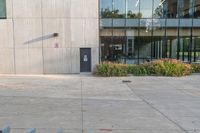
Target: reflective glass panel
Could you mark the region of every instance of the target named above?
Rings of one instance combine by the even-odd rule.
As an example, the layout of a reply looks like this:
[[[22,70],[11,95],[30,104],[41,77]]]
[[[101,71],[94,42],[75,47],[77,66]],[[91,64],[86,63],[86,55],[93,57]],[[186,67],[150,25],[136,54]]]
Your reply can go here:
[[[4,0],[0,0],[0,18],[6,18],[6,1]]]
[[[176,27],[172,28],[174,27],[170,27],[166,28],[166,33],[167,43],[170,47],[171,53],[170,57],[173,58],[175,58],[176,60],[178,53],[178,45],[177,47],[178,39],[178,31]]]
[[[178,3],[179,8],[178,6],[179,16],[182,18],[188,18],[192,17],[193,9],[192,4],[193,6],[193,0],[179,0]]]
[[[196,18],[200,18],[200,0],[194,0],[194,17]]]
[[[152,18],[152,14],[153,0],[139,0],[140,2],[140,8],[141,18]]]
[[[181,19],[180,22],[181,26],[180,24],[179,31],[179,59],[183,61],[189,62],[191,58],[192,54],[191,56],[191,31],[192,20],[188,19],[188,21],[185,21],[185,19]]]
[[[151,58],[152,53],[151,55],[152,49],[151,51],[152,41],[152,19],[140,19],[140,25],[139,38],[139,42],[140,42],[138,46],[139,52],[139,63],[142,63],[150,61],[152,57]]]
[[[163,58],[170,57],[166,55],[168,54],[169,56],[169,53],[166,53],[170,51],[167,51],[167,48],[165,44],[166,44],[165,41],[166,43],[165,32],[165,19],[153,19],[153,26],[152,31],[153,29],[152,45],[152,53],[153,59]]]
[[[167,0],[167,8],[168,6],[167,13],[167,18],[178,18],[177,10],[178,8],[177,9],[178,5],[178,1],[176,0]]]
[[[126,3],[127,9],[126,13],[127,12],[126,16],[127,15],[126,17],[129,18],[133,19],[140,18],[141,18],[141,14],[139,12],[139,1],[137,0],[127,0],[127,5]]]
[[[181,60],[187,62],[193,61],[194,62],[200,62],[200,37],[199,33],[200,29],[200,0],[101,0],[101,16],[103,16],[100,22],[100,38],[101,54],[102,60],[108,60],[121,63],[131,64],[135,64],[147,62],[155,59],[166,58],[173,58]]]
[[[100,2],[101,14],[101,18],[112,18],[112,0],[101,0]]]
[[[113,18],[125,18],[125,13],[126,9],[125,11],[126,7],[126,1],[124,0],[114,0],[113,14]]]
[[[200,36],[194,36],[193,39],[193,47],[192,52],[193,62],[200,62]]]
[[[153,17],[156,18],[164,18],[166,13],[166,1],[156,0],[154,0],[153,11]]]

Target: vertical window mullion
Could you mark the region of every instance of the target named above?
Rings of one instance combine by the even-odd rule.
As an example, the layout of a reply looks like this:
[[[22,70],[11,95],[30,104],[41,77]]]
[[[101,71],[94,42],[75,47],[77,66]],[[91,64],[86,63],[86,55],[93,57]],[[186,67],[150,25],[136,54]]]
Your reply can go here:
[[[140,33],[140,28],[141,30],[140,24],[141,26],[140,21],[141,18],[138,18],[138,23],[139,27],[138,32],[138,41],[137,45],[139,45],[140,40],[141,40]],[[139,46],[138,47],[138,64],[140,64],[140,56],[139,58],[140,55]],[[141,7],[140,6],[141,0],[137,0],[139,1],[138,5],[139,3],[139,13],[141,13],[141,8],[140,10]]]

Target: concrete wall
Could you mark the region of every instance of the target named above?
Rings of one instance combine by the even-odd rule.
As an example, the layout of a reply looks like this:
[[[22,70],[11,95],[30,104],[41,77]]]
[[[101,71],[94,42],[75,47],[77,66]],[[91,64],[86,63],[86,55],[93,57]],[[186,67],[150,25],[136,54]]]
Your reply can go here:
[[[80,48],[91,48],[92,52],[92,69],[99,61],[99,42],[98,5],[98,0],[7,0],[7,19],[0,20],[0,73],[13,74],[53,74],[76,73],[80,73]],[[59,33],[59,37],[53,37],[52,33]]]

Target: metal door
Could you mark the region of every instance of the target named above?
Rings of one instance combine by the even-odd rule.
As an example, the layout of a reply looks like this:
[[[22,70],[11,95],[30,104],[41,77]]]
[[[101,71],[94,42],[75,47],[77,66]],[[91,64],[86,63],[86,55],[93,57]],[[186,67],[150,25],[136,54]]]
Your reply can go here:
[[[91,48],[81,48],[80,51],[80,72],[91,72]]]

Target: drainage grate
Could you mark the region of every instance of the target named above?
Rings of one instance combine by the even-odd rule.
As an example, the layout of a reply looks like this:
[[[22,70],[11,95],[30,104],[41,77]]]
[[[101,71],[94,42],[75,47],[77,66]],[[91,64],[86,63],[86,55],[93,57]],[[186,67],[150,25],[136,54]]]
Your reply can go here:
[[[133,81],[127,80],[122,80],[123,83],[131,83]]]

